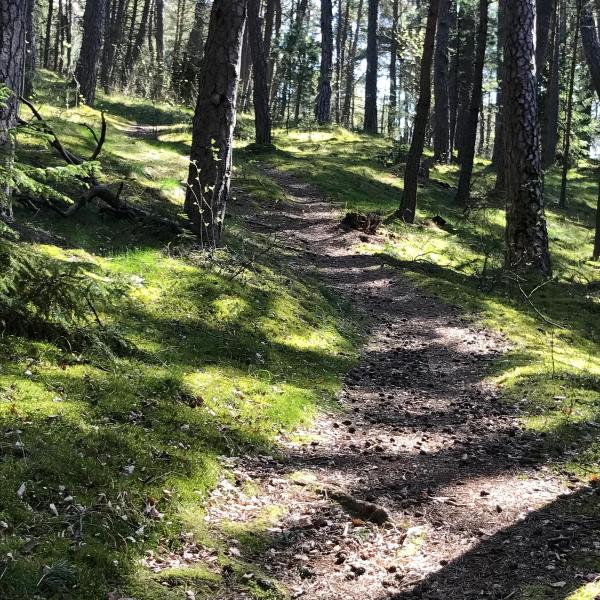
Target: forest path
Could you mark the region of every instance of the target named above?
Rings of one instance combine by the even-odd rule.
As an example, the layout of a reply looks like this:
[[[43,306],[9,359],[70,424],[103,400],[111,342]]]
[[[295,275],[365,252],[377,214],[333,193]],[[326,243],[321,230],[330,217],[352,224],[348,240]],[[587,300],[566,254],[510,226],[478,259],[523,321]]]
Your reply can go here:
[[[287,587],[291,596],[314,599],[455,598],[520,598],[530,586],[541,586],[544,598],[564,598],[593,575],[571,571],[566,558],[583,547],[600,547],[600,533],[589,524],[595,520],[575,516],[596,492],[558,477],[548,468],[543,439],[519,427],[518,410],[498,402],[498,391],[484,382],[489,363],[499,359],[508,344],[496,334],[470,325],[457,310],[421,292],[377,258],[356,251],[359,234],[342,232],[339,212],[312,187],[272,168],[265,170],[287,192],[287,202],[263,205],[259,221],[248,219],[260,232],[262,223],[301,251],[291,266],[316,274],[329,286],[348,299],[369,321],[369,334],[358,365],[346,377],[339,398],[341,413],[321,414],[310,429],[280,440],[274,456],[230,459],[239,487],[223,482],[208,504],[207,523],[231,522],[251,527],[276,506],[281,514],[267,529],[267,538],[257,537],[247,548],[232,538],[233,554],[259,566]],[[381,526],[369,521],[370,509],[360,502],[374,502],[388,513],[390,520]],[[250,598],[232,587],[225,598]],[[255,492],[244,491],[244,481],[252,481]],[[358,514],[346,510],[354,501]]]

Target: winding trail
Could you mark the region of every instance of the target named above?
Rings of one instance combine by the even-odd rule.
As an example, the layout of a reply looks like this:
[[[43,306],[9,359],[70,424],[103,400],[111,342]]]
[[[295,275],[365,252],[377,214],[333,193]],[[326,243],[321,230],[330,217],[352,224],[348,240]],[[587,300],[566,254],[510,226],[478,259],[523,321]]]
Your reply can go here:
[[[222,521],[249,524],[277,506],[280,514],[267,530],[266,548],[253,549],[232,538],[231,553],[259,566],[271,579],[257,582],[268,591],[273,580],[284,584],[292,598],[370,600],[417,598],[526,598],[528,590],[540,588],[545,593],[534,598],[564,598],[595,575],[584,570],[574,571],[566,562],[583,549],[600,549],[599,520],[582,516],[582,508],[591,501],[598,505],[598,490],[558,476],[549,467],[543,439],[519,427],[519,409],[499,402],[499,392],[485,382],[488,366],[508,348],[500,336],[473,326],[457,310],[424,294],[376,257],[357,252],[358,233],[343,233],[337,226],[341,215],[310,186],[271,168],[265,170],[287,193],[288,201],[263,205],[255,227],[260,232],[262,221],[301,251],[291,263],[294,268],[317,274],[325,284],[350,300],[369,322],[369,334],[358,364],[346,377],[339,399],[341,412],[320,415],[309,430],[280,440],[275,455],[226,459],[240,485],[221,483],[208,502],[206,522],[217,529]],[[359,504],[370,501],[385,509],[391,519],[380,525],[370,522],[368,513],[356,515],[340,504],[330,490],[341,490]],[[239,599],[251,597],[233,584],[223,598]],[[252,481],[255,492],[249,493],[244,481]]]

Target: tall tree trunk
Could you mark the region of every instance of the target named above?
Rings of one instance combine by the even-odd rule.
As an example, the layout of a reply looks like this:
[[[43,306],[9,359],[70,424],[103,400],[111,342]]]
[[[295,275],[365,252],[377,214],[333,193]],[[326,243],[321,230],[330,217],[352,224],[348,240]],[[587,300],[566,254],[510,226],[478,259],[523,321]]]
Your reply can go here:
[[[470,188],[475,152],[475,148],[477,133],[478,118],[482,104],[483,73],[485,62],[488,22],[488,8],[489,0],[479,0],[479,21],[478,26],[473,81],[468,119],[464,126],[464,142],[458,188],[456,196],[456,203],[462,206],[468,206],[470,199]],[[481,119],[483,123],[483,113]]]
[[[269,100],[267,64],[263,43],[263,38],[260,23],[260,0],[248,0],[247,8],[248,14],[247,23],[250,47],[252,56],[254,80],[253,91],[253,101],[255,117],[255,143],[262,145],[272,145],[271,118]]]
[[[56,22],[56,28],[54,42],[53,65],[53,70],[58,73],[59,65],[59,60],[62,53],[61,37],[63,30],[62,26],[63,24],[63,9],[62,0],[58,0],[58,9],[55,20]]]
[[[128,0],[112,0],[110,10],[106,9],[105,38],[103,46],[102,62],[100,74],[100,82],[106,94],[110,93],[113,82],[113,76],[115,72],[115,66],[116,58],[121,48],[123,36],[124,24]]]
[[[156,90],[158,95],[162,94],[164,82],[164,0],[155,0],[154,18],[155,20],[154,26],[155,34],[156,52],[157,74]]]
[[[577,51],[579,38],[580,20],[581,15],[580,4],[580,0],[577,0],[577,6],[575,20],[575,26],[571,51],[571,64],[569,74],[567,95],[566,122],[563,147],[561,187],[559,201],[559,207],[564,209],[566,206],[567,182],[570,163],[572,122],[573,118],[573,100],[575,77],[577,62]]]
[[[19,107],[19,98],[23,92],[23,79],[26,49],[27,11],[31,5],[21,0],[0,0],[0,81],[11,90],[11,94],[4,102],[4,106],[0,108],[0,160],[4,168],[10,172],[14,159],[14,138],[11,132],[16,127]],[[11,186],[7,184],[0,191],[0,219],[7,221],[12,220]]]
[[[185,209],[194,231],[204,246],[213,246],[219,243],[229,194],[232,163],[232,145],[235,122],[236,97],[239,75],[239,66],[246,15],[246,0],[215,0],[212,8],[206,45],[201,67],[198,100],[194,116],[188,187],[185,203]]]
[[[473,16],[471,13],[472,7],[461,5],[460,10],[459,19],[461,22],[461,32],[463,32],[463,38],[461,42],[461,55],[459,60],[458,83],[457,125],[463,124],[467,122],[470,106],[470,102],[473,79],[473,68],[475,48],[475,24]],[[464,138],[464,127],[458,126],[455,133],[455,146],[458,151],[458,160],[462,161],[463,146]]]
[[[132,83],[131,79],[141,54],[142,49],[145,41],[149,22],[151,0],[144,0],[142,12],[139,25],[135,39],[130,52],[129,58],[125,63],[122,78],[122,86],[126,87]]]
[[[544,100],[544,108],[542,122],[542,168],[547,169],[555,163],[556,159],[556,152],[558,141],[558,126],[560,95],[560,31],[562,27],[561,14],[562,9],[554,14],[552,31],[550,68],[547,88]]]
[[[596,260],[600,259],[600,181],[599,179],[598,191],[596,212],[595,227],[595,234],[592,259]]]
[[[346,84],[342,114],[342,124],[349,129],[352,125],[351,113],[352,115],[352,102],[354,93],[355,75],[355,65],[362,18],[363,4],[363,0],[359,0],[355,29],[352,41],[350,52],[348,57],[345,82]]]
[[[181,59],[180,78],[180,82],[178,86],[180,99],[186,103],[191,104],[197,95],[199,71],[203,53],[203,47],[205,35],[205,24],[208,12],[208,7],[207,0],[196,0],[194,21],[189,36],[185,50]]]
[[[440,0],[439,6],[434,64],[434,160],[443,163],[448,163],[450,156],[450,126],[448,73],[449,61],[448,53],[450,22],[450,10],[451,0]]]
[[[75,78],[79,85],[79,91],[89,106],[94,106],[98,68],[100,59],[105,21],[106,0],[87,0],[83,20],[83,36],[81,49],[75,72]]]
[[[27,0],[26,13],[26,41],[25,74],[24,91],[23,93],[26,98],[30,98],[33,94],[34,90],[34,82],[37,65],[37,47],[36,30],[34,20],[34,14],[35,0]]]
[[[598,37],[598,31],[596,22],[593,12],[591,0],[586,0],[583,5],[581,16],[581,39],[587,64],[589,69],[593,85],[600,100],[600,43]]]
[[[43,66],[46,70],[50,68],[50,49],[52,29],[53,14],[54,2],[53,0],[48,0],[48,10],[46,18],[46,27],[44,43],[43,62]]]
[[[412,139],[405,169],[404,182],[404,189],[398,213],[400,218],[409,223],[413,223],[416,211],[418,179],[421,159],[424,147],[426,129],[431,103],[431,75],[439,4],[439,0],[430,0],[425,35],[423,50],[420,67],[419,88],[419,95],[413,129]]]
[[[69,73],[71,69],[72,59],[72,45],[73,41],[72,38],[73,16],[73,4],[72,0],[67,0],[66,9],[65,21],[66,29],[66,48],[67,60],[66,69]]]
[[[548,51],[549,33],[551,28],[550,26],[552,15],[556,7],[556,0],[536,0],[536,69],[538,80],[542,75],[545,67]]]
[[[535,0],[506,0],[506,23],[504,47],[504,59],[505,95],[504,100],[505,152],[507,217],[506,224],[506,267],[511,270],[530,271],[547,276],[552,274],[544,207],[540,135],[538,116],[535,62]]]
[[[331,123],[331,98],[332,92],[331,83],[333,71],[333,55],[332,4],[331,0],[321,0],[321,55],[320,72],[318,92],[315,102],[315,118],[319,124],[327,124]]]
[[[454,153],[456,134],[456,127],[458,104],[459,74],[459,69],[460,57],[462,53],[460,22],[458,18],[458,12],[456,2],[451,3],[451,16],[452,30],[454,34],[451,38],[450,42],[453,52],[450,60],[448,76],[449,125],[449,157],[451,161]]]
[[[397,79],[398,43],[398,25],[400,16],[399,9],[399,0],[393,0],[392,5],[392,24],[390,46],[390,62],[389,71],[390,89],[388,105],[389,105],[388,120],[388,136],[394,138],[397,127],[398,106]]]
[[[339,10],[336,37],[336,52],[335,75],[335,117],[336,123],[341,124],[341,119],[342,107],[341,103],[343,80],[343,69],[345,62],[346,43],[348,35],[349,21],[350,0],[346,0],[345,5],[345,14],[343,14],[343,0],[339,0],[338,11]]]
[[[367,62],[365,84],[365,108],[363,130],[366,133],[376,134],[378,129],[377,108],[377,88],[378,66],[378,53],[377,32],[378,20],[379,0],[368,0],[368,22],[367,41],[366,60]]]
[[[503,54],[504,38],[505,29],[504,24],[506,12],[506,4],[507,0],[499,0],[498,13],[498,22],[497,37],[498,41],[497,70],[497,76],[498,84],[496,100],[497,109],[496,114],[494,146],[492,157],[492,163],[496,170],[495,190],[499,191],[505,189],[505,160],[504,127],[503,119],[504,109],[504,58]]]

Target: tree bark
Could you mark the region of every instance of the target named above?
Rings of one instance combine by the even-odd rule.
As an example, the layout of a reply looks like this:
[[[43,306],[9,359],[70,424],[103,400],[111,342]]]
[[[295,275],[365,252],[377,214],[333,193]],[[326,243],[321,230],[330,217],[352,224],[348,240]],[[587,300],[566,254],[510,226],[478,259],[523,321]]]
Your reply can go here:
[[[27,0],[26,13],[26,40],[25,75],[25,79],[23,95],[27,98],[32,97],[34,90],[34,82],[37,65],[37,46],[36,29],[34,21],[34,12],[35,0]]]
[[[464,125],[464,132],[461,167],[457,192],[455,202],[462,206],[468,206],[470,199],[470,187],[475,153],[478,119],[482,102],[483,73],[485,62],[488,22],[488,8],[489,0],[479,0],[479,20],[477,34],[476,50],[473,81],[468,118]],[[483,123],[483,113],[481,119]]]
[[[272,145],[272,126],[269,102],[268,77],[267,64],[263,43],[259,12],[260,8],[260,0],[248,0],[247,13],[248,11],[247,22],[248,32],[253,64],[254,83],[253,88],[253,101],[255,117],[255,143],[262,145]]]
[[[459,59],[458,72],[458,94],[457,117],[457,126],[455,134],[455,143],[454,145],[458,152],[458,160],[462,160],[464,133],[464,129],[459,125],[467,122],[470,106],[470,101],[473,78],[473,68],[475,49],[475,25],[471,7],[467,6],[461,5],[460,10],[459,19],[461,23],[461,32],[463,32],[463,38],[461,42],[461,55]]]
[[[423,50],[420,67],[419,90],[419,95],[413,129],[412,139],[405,169],[404,182],[404,189],[398,213],[400,218],[409,224],[414,222],[417,200],[417,192],[419,171],[425,140],[426,129],[431,103],[431,71],[433,59],[434,47],[439,4],[439,0],[430,0]]]
[[[367,62],[365,84],[365,108],[363,130],[366,133],[376,134],[378,130],[377,107],[377,87],[378,65],[378,53],[377,30],[378,22],[379,0],[368,0],[368,22],[367,41],[366,60]]]
[[[96,87],[98,68],[100,61],[105,20],[106,0],[87,0],[83,20],[83,36],[81,49],[75,72],[75,78],[78,83],[80,94],[89,106],[93,106],[95,101]]]
[[[546,170],[556,162],[556,151],[558,143],[558,127],[560,96],[560,32],[563,26],[561,18],[561,10],[554,13],[554,24],[552,34],[551,49],[552,55],[548,80],[548,84],[544,100],[544,109],[542,121],[542,167]]]
[[[155,2],[154,17],[155,21],[154,25],[155,33],[156,50],[157,78],[156,87],[158,94],[162,94],[164,75],[164,0],[156,0]]]
[[[315,117],[318,123],[322,125],[331,123],[331,98],[332,92],[331,83],[333,71],[333,55],[332,4],[331,0],[321,0],[321,54],[320,73],[318,89],[318,93],[315,102]]]
[[[352,109],[352,101],[354,92],[355,74],[355,65],[362,18],[363,4],[363,0],[359,0],[355,29],[349,56],[348,57],[346,72],[346,84],[342,114],[342,123],[346,128],[351,128],[353,124],[351,119]]]
[[[5,168],[10,172],[14,159],[14,138],[12,132],[16,126],[19,108],[19,98],[22,94],[24,82],[24,71],[26,48],[27,12],[31,5],[21,0],[0,0],[0,80],[11,92],[10,96],[3,100],[4,106],[0,108],[0,160]],[[7,183],[0,191],[0,219],[8,221],[12,220],[11,186]]]
[[[122,85],[124,88],[131,84],[131,79],[138,61],[139,60],[146,36],[149,20],[151,0],[145,0],[143,6],[139,25],[136,36],[127,60],[125,60],[122,78]]]
[[[239,75],[239,66],[246,13],[246,0],[215,0],[212,8],[206,45],[200,72],[199,93],[194,117],[188,188],[184,207],[194,230],[203,246],[215,246],[220,240],[229,192],[232,162],[232,142],[235,119],[236,98]]]
[[[567,94],[566,121],[563,149],[561,187],[559,201],[559,207],[563,209],[566,207],[567,180],[570,163],[572,122],[573,118],[573,99],[577,61],[577,51],[579,38],[579,34],[581,13],[579,0],[578,0],[575,21],[575,26],[571,51],[571,62],[569,74]]]
[[[595,227],[595,236],[594,241],[593,254],[592,259],[596,260],[600,259],[600,181],[599,179],[597,202],[596,214]]]
[[[53,12],[54,4],[53,0],[48,0],[48,9],[46,19],[46,26],[44,43],[43,62],[43,66],[46,70],[50,68],[50,49],[52,28]]]
[[[548,50],[549,35],[551,18],[556,6],[556,0],[536,0],[536,69],[538,80],[542,75],[545,67]]]
[[[450,125],[448,72],[449,64],[448,52],[450,23],[450,10],[451,0],[439,0],[439,5],[434,62],[434,156],[435,162],[447,163],[450,158]]]
[[[600,97],[600,45],[596,21],[594,17],[591,0],[586,0],[583,5],[581,17],[581,39],[587,64],[589,69],[593,84],[599,99]]]
[[[497,106],[495,128],[494,147],[492,155],[492,163],[496,170],[495,191],[505,190],[505,162],[504,129],[503,117],[504,109],[504,58],[503,54],[504,38],[504,25],[507,0],[499,0],[498,13],[498,24],[497,37],[498,41],[497,70],[497,77],[498,83],[496,104]]]
[[[397,128],[397,106],[398,102],[397,83],[398,40],[399,6],[399,0],[393,0],[392,7],[392,24],[390,44],[390,62],[389,71],[390,89],[388,105],[389,106],[388,119],[388,136],[393,138]]]
[[[540,135],[537,102],[537,90],[535,66],[535,0],[506,0],[506,25],[504,47],[505,102],[504,107],[506,190],[507,211],[506,218],[506,267],[511,270],[528,271],[548,276],[552,274],[544,207]]]
[[[205,24],[208,14],[208,7],[207,0],[196,0],[194,20],[189,36],[185,50],[181,59],[181,67],[179,73],[180,81],[178,85],[179,95],[180,99],[187,104],[191,104],[197,95],[198,87],[198,81],[200,66],[202,59],[205,34]]]

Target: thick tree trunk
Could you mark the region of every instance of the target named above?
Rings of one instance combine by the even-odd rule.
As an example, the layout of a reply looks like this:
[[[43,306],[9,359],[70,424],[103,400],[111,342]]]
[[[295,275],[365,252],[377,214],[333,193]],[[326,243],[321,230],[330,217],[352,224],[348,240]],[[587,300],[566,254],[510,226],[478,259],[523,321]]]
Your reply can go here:
[[[458,188],[455,201],[462,206],[469,205],[471,179],[474,161],[477,132],[478,118],[482,104],[482,90],[486,48],[488,23],[488,8],[489,0],[479,0],[479,20],[477,34],[476,50],[473,81],[468,119],[464,124],[464,140],[462,152],[462,157]],[[481,117],[483,123],[483,113]]]
[[[196,0],[194,21],[189,36],[185,50],[181,59],[181,67],[179,72],[180,80],[178,87],[180,99],[186,103],[191,104],[197,95],[198,87],[198,81],[200,66],[202,59],[205,34],[205,24],[208,14],[208,7],[207,0]]]
[[[535,0],[506,0],[506,22],[504,50],[505,101],[504,106],[506,190],[507,209],[506,238],[506,268],[513,270],[534,272],[547,276],[552,274],[544,207],[540,135],[538,118],[535,61]]]
[[[573,118],[573,100],[577,59],[577,51],[579,38],[580,20],[581,14],[580,5],[578,0],[575,19],[575,26],[571,51],[571,62],[569,74],[567,95],[566,118],[563,149],[561,187],[559,201],[559,207],[564,209],[566,206],[567,184],[568,174],[570,163],[572,122]]]
[[[378,53],[377,30],[378,22],[379,0],[368,0],[368,24],[367,41],[366,60],[367,62],[365,84],[365,108],[363,130],[366,133],[376,134],[378,130],[377,107],[377,88],[378,66]]]
[[[345,83],[346,83],[343,108],[342,113],[342,123],[346,128],[351,128],[353,124],[351,117],[352,113],[352,102],[354,93],[355,75],[355,65],[362,18],[363,6],[363,0],[359,0],[355,29],[349,54],[347,63]]]
[[[215,0],[212,8],[206,45],[200,72],[199,93],[194,119],[190,166],[185,206],[193,231],[197,234],[202,245],[215,246],[220,240],[229,192],[232,163],[232,142],[235,123],[236,96],[239,77],[239,66],[246,15],[246,0]]]
[[[497,108],[496,115],[495,130],[494,147],[492,155],[492,163],[496,170],[496,176],[495,187],[496,191],[504,190],[505,186],[505,162],[504,129],[503,117],[504,111],[504,58],[503,54],[504,38],[504,25],[507,0],[499,0],[498,13],[498,22],[497,37],[498,41],[497,70],[497,77],[498,83],[496,104]]]
[[[467,122],[470,106],[470,101],[473,78],[473,69],[475,49],[475,25],[471,7],[467,6],[461,5],[460,10],[459,19],[461,23],[461,31],[463,35],[461,42],[461,54],[458,67],[458,95],[457,118],[457,126],[455,134],[455,143],[454,145],[458,152],[458,158],[460,162],[462,159],[464,136],[464,128],[460,125]]]
[[[14,159],[14,138],[11,132],[16,127],[19,107],[19,98],[23,92],[26,48],[27,10],[32,6],[22,0],[0,0],[0,81],[11,91],[11,95],[3,100],[4,106],[0,108],[0,161],[3,167],[10,172]],[[8,184],[0,189],[0,220],[12,220],[11,188]]]
[[[398,213],[400,218],[409,223],[414,223],[417,200],[417,193],[419,170],[424,147],[426,129],[431,103],[431,71],[433,59],[434,47],[439,4],[439,0],[430,0],[423,50],[420,67],[419,90],[419,95],[413,129],[412,139],[405,169],[404,182],[404,189]]]
[[[600,97],[600,45],[596,21],[594,17],[591,0],[586,0],[583,5],[581,17],[581,40],[593,84],[599,99]]]
[[[254,83],[253,88],[253,101],[255,117],[255,143],[262,145],[272,145],[272,127],[269,100],[267,63],[263,43],[263,38],[260,23],[260,0],[248,0],[248,11],[247,23],[249,40],[253,64]]]
[[[450,125],[448,72],[449,64],[448,52],[450,23],[450,10],[451,0],[440,0],[439,6],[434,64],[434,160],[446,164],[450,158]]]
[[[319,124],[327,124],[331,123],[331,100],[332,90],[331,83],[333,71],[333,36],[332,23],[333,17],[331,0],[321,0],[321,54],[320,73],[317,97],[315,101],[315,118]]]
[[[545,170],[550,167],[556,162],[556,151],[558,143],[558,127],[560,96],[560,31],[562,27],[561,16],[561,11],[557,11],[554,16],[554,24],[552,34],[551,50],[552,54],[549,73],[547,89],[544,100],[544,109],[542,121],[542,165]]]
[[[83,20],[83,36],[81,49],[75,72],[75,78],[78,83],[80,94],[89,106],[94,106],[98,68],[100,61],[105,20],[106,0],[87,0]]]

